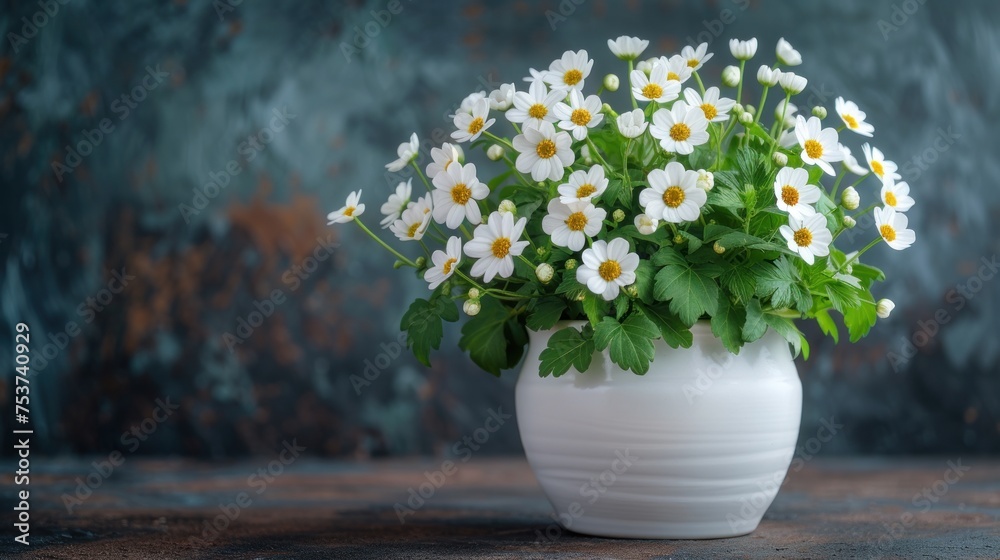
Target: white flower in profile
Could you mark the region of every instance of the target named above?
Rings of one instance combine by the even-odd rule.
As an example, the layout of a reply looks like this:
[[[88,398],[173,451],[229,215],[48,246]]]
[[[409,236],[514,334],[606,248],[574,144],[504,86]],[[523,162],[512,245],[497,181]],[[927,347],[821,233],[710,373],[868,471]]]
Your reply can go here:
[[[415,205],[408,208],[402,213],[401,217],[390,225],[389,229],[402,241],[417,241],[421,240],[429,225],[431,217],[430,213],[424,211],[421,207]]]
[[[553,244],[562,247],[566,247],[575,252],[581,250],[586,244],[587,238],[596,236],[602,228],[603,222],[607,215],[606,210],[595,207],[591,202],[574,202],[566,205],[556,198],[548,203],[547,212],[542,221],[542,231],[550,236]]]
[[[380,223],[383,229],[389,227],[393,222],[397,220],[410,203],[412,194],[411,178],[404,182],[400,182],[397,186],[394,193],[389,195],[388,200],[381,206],[380,211],[385,217]]]
[[[419,140],[416,132],[412,133],[409,141],[400,144],[397,149],[397,159],[384,165],[389,172],[396,172],[401,170],[407,166],[412,161],[416,158],[419,153]]]
[[[888,318],[895,307],[895,303],[888,299],[883,298],[877,302],[876,313],[879,318],[884,319]]]
[[[757,73],[757,80],[762,86],[772,87],[776,85],[781,75],[781,71],[777,69],[773,69],[766,65],[761,65]]]
[[[513,214],[494,212],[489,217],[487,223],[477,226],[473,233],[473,239],[467,242],[464,249],[466,255],[477,260],[473,265],[470,271],[473,276],[483,276],[484,282],[489,283],[498,275],[503,278],[509,278],[514,272],[513,257],[521,255],[530,242],[519,240],[527,222],[526,218],[521,218],[515,223]]]
[[[647,216],[673,223],[695,222],[700,214],[701,208],[707,200],[707,192],[698,187],[698,172],[691,170],[687,170],[678,162],[669,162],[664,169],[653,169],[647,176],[648,187],[640,192],[639,202]]]
[[[902,250],[907,248],[915,242],[915,234],[913,230],[907,229],[908,221],[906,216],[890,207],[881,208],[877,207],[874,210],[874,219],[880,235],[885,242],[893,249],[898,250]]]
[[[491,110],[506,111],[513,105],[513,99],[516,92],[515,87],[513,83],[501,84],[499,88],[491,92],[488,98]]]
[[[713,57],[713,53],[707,53],[708,43],[704,41],[695,48],[689,45],[682,48],[680,55],[686,62],[687,66],[693,71],[699,70],[707,61]]]
[[[459,227],[466,218],[472,224],[479,224],[482,218],[480,209],[477,201],[484,199],[489,195],[489,188],[478,180],[476,176],[476,166],[472,163],[464,165],[456,163],[448,167],[447,171],[438,174],[433,180],[434,189],[431,193],[433,200],[433,217],[436,222],[444,224],[451,229]]]
[[[601,240],[595,241],[592,247],[585,250],[582,255],[583,264],[577,268],[576,275],[578,282],[587,286],[590,291],[601,296],[607,301],[614,300],[619,294],[621,289],[634,283],[636,279],[635,273],[640,260],[637,254],[629,251],[629,243],[625,239],[616,238],[608,242]]]
[[[726,122],[729,118],[729,112],[735,105],[735,100],[727,98],[720,97],[720,89],[714,86],[707,89],[703,96],[691,87],[684,90],[684,97],[685,101],[689,106],[700,108],[709,122]]]
[[[678,98],[681,91],[681,82],[667,79],[668,70],[666,66],[658,61],[653,64],[649,77],[640,70],[634,70],[630,75],[633,96],[639,101],[655,101],[659,103],[667,103]]]
[[[515,165],[518,171],[522,173],[530,173],[533,180],[537,181],[550,180],[556,181],[561,179],[564,173],[564,168],[571,166],[575,160],[575,154],[571,148],[572,140],[568,133],[561,131],[557,132],[551,123],[542,121],[537,128],[530,125],[525,126],[522,133],[514,137],[512,142],[514,149],[519,152]]]
[[[589,58],[586,50],[581,50],[577,52],[565,51],[561,58],[551,62],[549,69],[544,75],[544,81],[549,84],[553,89],[562,90],[564,94],[570,89],[582,90],[593,65],[593,60]]]
[[[896,163],[885,159],[884,154],[877,148],[871,146],[866,142],[862,147],[865,156],[870,170],[884,183],[892,183],[901,178],[897,171],[898,167]]]
[[[605,176],[604,168],[600,165],[594,165],[588,170],[577,170],[571,173],[566,183],[559,185],[558,190],[560,196],[559,200],[564,204],[570,204],[578,202],[588,202],[604,193],[610,181]]]
[[[583,140],[587,137],[589,128],[593,128],[599,125],[603,120],[605,116],[601,113],[602,103],[598,95],[591,95],[585,98],[578,90],[569,90],[569,104],[560,102],[555,105],[553,112],[559,120],[559,127],[571,133],[576,140]]]
[[[459,162],[463,154],[461,146],[457,144],[443,143],[440,148],[432,148],[430,152],[432,162],[426,166],[426,174],[429,179],[433,179],[437,175],[447,169],[451,163]]]
[[[614,40],[609,39],[607,43],[610,50],[617,58],[627,61],[636,59],[644,52],[650,41],[623,35]]]
[[[645,131],[649,124],[645,122],[644,112],[640,109],[635,109],[631,111],[622,113],[617,117],[616,122],[619,132],[623,137],[633,139],[642,135]]]
[[[778,60],[783,64],[790,66],[796,66],[802,63],[802,59],[800,53],[791,46],[791,44],[782,37],[779,40],[776,46],[776,55]]]
[[[774,191],[778,208],[801,220],[816,212],[812,205],[819,201],[821,194],[820,190],[817,186],[808,184],[808,173],[805,169],[784,167],[778,171],[774,184]]]
[[[452,276],[461,262],[462,250],[461,241],[459,237],[452,237],[447,240],[445,251],[438,250],[434,251],[431,257],[432,266],[425,271],[424,278],[429,284],[428,288],[433,291],[446,280]]]
[[[886,207],[892,208],[898,212],[905,212],[911,208],[915,202],[913,198],[909,196],[910,189],[908,183],[904,181],[897,181],[899,182],[883,183],[880,195],[882,201]]]
[[[746,41],[735,39],[730,40],[729,44],[731,53],[734,58],[745,61],[753,58],[757,50],[757,45],[758,43],[756,37]]]
[[[850,101],[845,101],[843,97],[838,97],[835,101],[835,110],[848,129],[858,134],[869,137],[873,136],[874,126],[866,122],[866,113],[860,110],[854,102]]]
[[[822,128],[820,119],[816,117],[811,117],[807,120],[800,115],[796,119],[795,134],[802,151],[800,156],[805,163],[819,166],[827,175],[836,175],[830,162],[838,162],[844,158],[840,148],[837,131],[832,128]]]
[[[841,143],[839,146],[844,158],[842,163],[847,170],[853,174],[860,176],[866,175],[870,172],[867,168],[860,166],[857,160],[852,154],[851,150]]]
[[[815,261],[815,257],[821,257],[829,254],[829,247],[833,239],[832,233],[827,228],[827,220],[825,216],[816,212],[801,219],[789,214],[789,224],[780,226],[779,231],[786,241],[789,250],[796,252],[807,264],[812,265]]]
[[[634,220],[634,225],[640,234],[645,235],[652,235],[657,229],[659,224],[659,220],[644,213],[643,213],[636,216]]]
[[[674,55],[670,57],[661,56],[658,61],[667,68],[667,80],[678,82],[682,84],[691,77],[693,70],[687,65],[687,61],[679,55]]]
[[[461,113],[471,114],[477,102],[487,98],[487,95],[485,91],[477,91],[479,92],[474,92],[466,96],[462,101],[459,108],[453,116],[451,114],[452,118]]]
[[[695,146],[704,144],[709,141],[708,122],[703,111],[700,107],[689,107],[684,101],[678,101],[669,109],[658,109],[653,115],[649,133],[655,138],[659,139],[661,147],[666,151],[683,155],[692,153]]]
[[[808,80],[804,77],[789,71],[781,72],[781,73],[778,79],[778,83],[786,93],[795,94],[801,93],[808,84]]]
[[[776,106],[774,114],[775,121],[781,120],[783,111],[784,111],[784,119],[782,122],[782,128],[793,128],[796,122],[796,114],[798,110],[796,105],[790,101],[786,103],[784,100],[780,100]]]
[[[476,102],[470,113],[460,112],[455,115],[454,120],[454,124],[458,130],[451,133],[451,137],[460,142],[475,141],[482,133],[494,124],[495,119],[489,118],[489,103],[484,97]]]
[[[557,120],[555,115],[552,111],[555,105],[565,97],[564,92],[554,90],[550,92],[544,82],[537,80],[530,83],[528,92],[515,92],[513,99],[513,107],[506,112],[507,119],[513,123],[523,123],[537,127],[544,121],[553,123]]]
[[[363,191],[359,190],[350,193],[346,200],[345,206],[337,210],[332,212],[327,215],[328,225],[346,223],[352,221],[357,217],[363,214],[365,210],[365,205],[360,203],[360,196]]]
[[[714,189],[714,174],[704,169],[700,169],[696,171],[698,175],[697,186],[701,189],[708,192]]]

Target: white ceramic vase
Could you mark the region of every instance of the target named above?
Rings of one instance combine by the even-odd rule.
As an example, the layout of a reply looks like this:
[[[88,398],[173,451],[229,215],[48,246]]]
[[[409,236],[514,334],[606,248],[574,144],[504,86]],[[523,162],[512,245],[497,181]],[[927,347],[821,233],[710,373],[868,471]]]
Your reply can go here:
[[[539,356],[552,333],[567,326],[579,327],[585,323],[566,321],[550,331],[531,332],[530,344],[516,387],[516,413],[521,438],[530,464],[564,528],[580,533],[610,537],[696,539],[740,536],[753,531],[777,494],[792,459],[800,425],[802,389],[787,342],[772,331],[734,355],[728,352],[703,321],[692,327],[694,342],[689,349],[674,349],[657,340],[655,358],[647,374],[639,376],[615,366],[606,352],[595,355],[590,369],[582,374],[572,369],[560,377],[539,378]]]

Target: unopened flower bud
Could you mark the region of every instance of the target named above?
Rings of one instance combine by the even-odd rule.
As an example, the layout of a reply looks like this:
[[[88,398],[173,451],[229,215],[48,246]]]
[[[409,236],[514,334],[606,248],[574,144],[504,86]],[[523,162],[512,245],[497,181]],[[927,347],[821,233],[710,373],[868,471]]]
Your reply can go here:
[[[610,92],[614,92],[618,90],[620,83],[619,78],[614,74],[609,74],[604,77],[603,84],[604,88]]]
[[[695,185],[707,192],[710,191],[714,188],[714,175],[710,172],[700,168],[697,172],[699,176]]]
[[[492,161],[497,161],[503,158],[505,151],[503,147],[499,145],[495,144],[488,147],[487,154],[488,158]]]
[[[541,283],[545,284],[549,283],[552,279],[554,275],[554,269],[550,264],[546,263],[541,263],[536,267],[535,272],[536,276]]]
[[[591,157],[589,147],[584,144],[581,148],[581,155],[586,165],[593,165],[593,160]]]
[[[854,187],[847,187],[843,192],[841,196],[842,205],[848,210],[854,210],[858,208],[860,204],[860,196]]]
[[[463,307],[463,311],[470,317],[478,315],[481,309],[481,302],[477,299],[471,299],[464,302]]]
[[[679,245],[683,243],[685,239],[684,237],[679,234],[677,234],[673,239],[674,244]]]
[[[621,209],[616,209],[613,214],[613,219],[615,223],[619,223],[625,220],[625,212]]]
[[[783,153],[779,152],[775,152],[772,157],[774,164],[779,167],[783,167],[787,165],[788,161],[787,155]]]
[[[876,312],[878,317],[884,319],[888,318],[895,307],[895,303],[888,299],[880,299],[877,303]]]
[[[713,246],[713,249],[716,254],[721,254],[725,253],[726,249],[723,245],[721,245],[719,241],[716,241]]]
[[[817,117],[820,119],[824,119],[827,117],[828,113],[826,108],[821,106],[815,106],[812,110],[812,115]]]
[[[426,258],[422,256],[418,257],[415,261],[415,265],[416,264],[418,269],[423,268],[426,264]]]
[[[752,115],[756,115],[756,108],[752,105],[746,105],[745,108],[745,112],[746,112]]]
[[[508,213],[512,214],[516,214],[517,208],[514,202],[507,199],[503,199],[500,203],[498,207],[498,211],[502,214]]]
[[[549,252],[547,247],[543,246],[540,246],[536,248],[536,254],[539,256],[543,256],[547,254]]]
[[[853,217],[849,216],[844,216],[843,220],[843,224],[845,228],[850,229],[854,228],[856,225],[856,221]]]
[[[625,287],[624,290],[627,295],[633,298],[637,298],[639,294],[637,286],[633,283]]]
[[[634,225],[640,234],[645,235],[649,235],[655,232],[659,223],[657,219],[643,213],[636,216],[634,220]]]
[[[733,106],[732,111],[737,116],[741,114],[745,111],[743,104],[737,103]]]
[[[569,259],[565,262],[564,266],[567,271],[571,271],[575,269],[576,268],[578,264],[576,260],[574,259]]]
[[[399,269],[406,265],[407,264],[400,260],[396,260],[393,265],[393,269]]]
[[[480,296],[480,290],[474,287],[469,289],[468,294],[469,299],[478,299]]]
[[[762,65],[759,69],[757,75],[757,80],[761,85],[769,87],[776,85],[780,76],[780,70],[773,69],[766,65]]]
[[[735,87],[739,84],[741,76],[739,68],[735,66],[726,66],[722,73],[722,80],[723,84],[729,87]]]
[[[749,112],[744,112],[739,116],[739,120],[741,124],[749,126],[754,120],[754,116]]]

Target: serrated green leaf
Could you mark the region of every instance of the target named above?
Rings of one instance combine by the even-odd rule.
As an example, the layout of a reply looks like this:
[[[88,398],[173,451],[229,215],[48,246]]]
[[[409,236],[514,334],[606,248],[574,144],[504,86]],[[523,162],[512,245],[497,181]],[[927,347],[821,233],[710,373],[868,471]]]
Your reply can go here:
[[[589,334],[589,328],[586,333],[574,328],[565,328],[558,331],[551,336],[545,349],[540,353],[540,377],[551,375],[558,377],[566,373],[573,366],[578,372],[586,372],[589,368],[596,349],[593,338]]]
[[[621,323],[610,317],[605,317],[595,328],[594,340],[598,349],[610,349],[610,357],[612,361],[623,369],[642,375],[648,371],[649,365],[654,356],[653,340],[659,336],[659,332],[655,324],[641,313],[633,313]]]
[[[733,305],[725,293],[720,293],[717,309],[711,319],[711,330],[722,342],[727,349],[734,354],[738,354],[743,344],[742,328],[746,320],[746,314],[744,310]]]
[[[695,235],[685,230],[681,230],[677,233],[682,237],[687,240],[688,254],[693,253],[700,249],[704,245],[701,239]]]
[[[431,301],[420,299],[415,300],[401,319],[400,329],[407,332],[407,345],[412,351],[415,357],[426,366],[430,366],[429,354],[431,349],[438,349],[443,336],[443,321],[455,322],[459,318],[457,308],[452,300],[438,296]]]
[[[669,302],[670,310],[681,318],[683,323],[690,327],[703,315],[714,313],[718,302],[718,284],[708,275],[684,261],[682,265],[662,250],[654,256],[654,265],[656,257],[664,254],[659,261],[665,263],[660,271],[655,275],[654,292],[655,299]]]
[[[606,314],[605,311],[606,303],[602,297],[597,295],[592,292],[588,291],[583,299],[582,306],[585,314],[592,325],[597,325]]]
[[[835,343],[839,343],[839,329],[835,322],[826,309],[816,312],[815,316],[816,320],[822,332],[832,337]]]
[[[658,303],[651,305],[646,305],[642,307],[644,313],[657,327],[664,342],[673,348],[690,348],[693,342],[693,336],[689,328],[674,314],[669,309],[669,305],[665,303]]]
[[[636,276],[635,286],[638,292],[638,296],[640,300],[646,303],[651,303],[653,300],[653,291],[655,271],[652,263],[647,260],[641,260],[635,272]]]
[[[828,296],[835,309],[843,313],[860,305],[860,290],[844,282],[834,280],[826,284],[825,288]]]
[[[746,320],[742,329],[742,335],[744,342],[748,343],[753,342],[761,338],[766,332],[768,326],[764,317],[759,299],[753,298],[748,301],[745,308],[746,316]]]
[[[866,335],[877,320],[876,304],[871,294],[865,291],[859,298],[859,305],[852,309],[847,310],[844,314],[844,323],[848,330],[851,342],[856,342]]]
[[[722,286],[736,297],[739,302],[746,303],[752,299],[755,293],[756,289],[756,278],[754,273],[754,269],[741,266],[735,266],[725,270],[719,278]]]
[[[493,298],[482,297],[480,313],[472,318],[461,328],[462,335],[459,341],[459,346],[469,352],[470,357],[479,367],[497,377],[508,364],[508,344],[505,335],[504,327],[510,315],[506,307]]]
[[[526,320],[526,326],[530,329],[536,331],[546,330],[552,328],[561,319],[564,312],[567,308],[567,304],[563,298],[551,297],[546,297],[538,300]]]
[[[765,313],[763,316],[765,322],[788,342],[791,344],[795,352],[795,356],[802,352],[803,342],[805,342],[805,338],[795,325],[792,319]]]
[[[762,298],[771,298],[771,304],[775,309],[795,307],[801,311],[808,311],[812,305],[812,298],[810,293],[800,285],[798,272],[787,258],[782,257],[772,265],[762,265],[757,276],[757,295]]]

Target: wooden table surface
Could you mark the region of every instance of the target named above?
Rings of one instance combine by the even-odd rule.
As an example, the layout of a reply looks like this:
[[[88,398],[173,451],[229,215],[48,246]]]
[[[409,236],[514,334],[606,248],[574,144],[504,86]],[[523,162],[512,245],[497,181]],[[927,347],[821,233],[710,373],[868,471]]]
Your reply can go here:
[[[266,459],[210,464],[185,461],[129,458],[106,477],[95,476],[88,460],[36,461],[31,465],[31,546],[16,544],[6,522],[0,557],[58,558],[755,558],[1000,558],[1000,461],[977,458],[865,459],[813,459],[792,472],[757,531],[746,537],[703,541],[660,541],[593,538],[562,531],[552,525],[552,510],[524,459],[474,457],[447,478],[428,500],[400,523],[395,504],[404,505],[411,489],[426,481],[424,473],[441,468],[441,460],[400,460],[353,463],[298,458],[286,466]],[[15,500],[11,474],[4,475],[3,503],[9,513]],[[70,499],[88,475],[98,485],[88,497]],[[64,503],[77,500],[69,514]],[[4,473],[16,470],[7,462]]]

